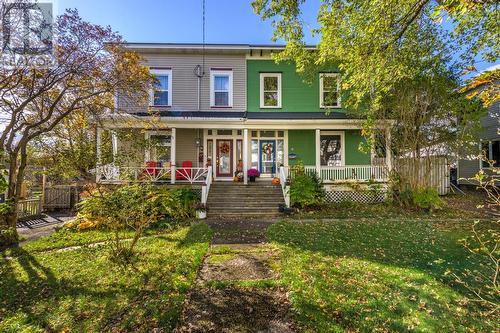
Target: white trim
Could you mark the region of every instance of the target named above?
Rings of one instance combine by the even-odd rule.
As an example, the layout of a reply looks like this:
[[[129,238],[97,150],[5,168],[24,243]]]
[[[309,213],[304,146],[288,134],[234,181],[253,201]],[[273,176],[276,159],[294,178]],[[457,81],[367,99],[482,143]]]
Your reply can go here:
[[[168,107],[172,106],[172,93],[173,89],[172,84],[172,70],[170,69],[152,69],[151,68],[150,73],[156,76],[168,76],[168,89],[166,90],[161,90],[163,91],[167,91],[168,93],[168,100],[167,105],[159,105],[161,104],[155,105],[154,102],[154,89],[153,87],[150,91],[150,106],[159,107]]]
[[[210,107],[216,107],[214,108],[221,107],[226,107],[230,108],[233,107],[233,71],[231,70],[210,70]],[[229,80],[228,86],[228,105],[215,105],[215,97],[214,80],[215,76],[228,76]]]
[[[319,82],[319,102],[320,108],[327,109],[334,109],[341,108],[340,79],[340,74],[338,73],[320,73]],[[327,106],[322,103],[324,102],[323,97],[324,90],[323,83],[323,78],[324,76],[331,77],[336,77],[337,79],[337,95],[338,93],[337,101],[337,105],[331,106]]]
[[[316,132],[316,162],[317,166],[321,167],[320,147],[321,141],[321,135],[339,135],[341,139],[341,165],[339,166],[345,166],[345,131],[335,131],[325,130],[327,131],[317,129]],[[318,134],[319,132],[319,136],[318,138]]]
[[[244,184],[247,185],[248,183],[248,173],[247,175],[248,167],[248,150],[249,144],[248,140],[249,138],[248,133],[248,129],[244,129],[243,132],[243,153],[242,151],[243,157],[243,168],[244,180]]]
[[[282,73],[260,73],[260,108],[267,109],[280,109],[282,106]],[[277,105],[275,106],[265,106],[264,103],[264,81],[265,77],[273,77],[277,78]]]
[[[144,133],[144,137],[146,141],[149,141],[152,135],[166,135],[164,136],[170,135],[171,137],[170,145],[171,149],[171,156],[172,154],[173,139],[173,134],[172,130],[146,130]],[[145,147],[145,163],[151,160],[151,148],[148,142],[146,149]],[[173,161],[172,156],[171,157],[171,161]]]

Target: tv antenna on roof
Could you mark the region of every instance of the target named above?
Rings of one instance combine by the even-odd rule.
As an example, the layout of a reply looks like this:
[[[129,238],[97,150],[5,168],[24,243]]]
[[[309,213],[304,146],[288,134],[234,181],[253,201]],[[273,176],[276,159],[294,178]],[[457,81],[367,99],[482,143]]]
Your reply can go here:
[[[194,74],[198,77],[198,111],[200,111],[201,107],[201,81],[205,73],[205,24],[205,11],[206,13],[205,6],[205,0],[202,0],[202,65],[196,65],[194,70]]]

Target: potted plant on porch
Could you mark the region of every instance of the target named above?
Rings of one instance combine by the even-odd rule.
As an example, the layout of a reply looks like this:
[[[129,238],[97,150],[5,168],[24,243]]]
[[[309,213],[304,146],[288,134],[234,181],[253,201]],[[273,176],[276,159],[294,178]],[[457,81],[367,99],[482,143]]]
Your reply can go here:
[[[255,169],[256,168],[252,168],[247,171],[248,178],[249,177],[250,182],[255,182],[256,177],[259,177],[260,175],[260,174],[259,170]]]
[[[208,208],[206,204],[200,203],[195,206],[195,210],[196,218],[199,219],[206,219],[207,215]]]

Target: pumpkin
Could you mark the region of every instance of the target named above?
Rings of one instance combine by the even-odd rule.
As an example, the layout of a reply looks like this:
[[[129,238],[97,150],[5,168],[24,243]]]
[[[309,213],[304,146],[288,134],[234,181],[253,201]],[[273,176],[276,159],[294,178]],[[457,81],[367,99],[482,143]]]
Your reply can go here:
[[[280,183],[280,179],[278,177],[274,177],[272,180],[272,184],[275,185],[279,185]]]

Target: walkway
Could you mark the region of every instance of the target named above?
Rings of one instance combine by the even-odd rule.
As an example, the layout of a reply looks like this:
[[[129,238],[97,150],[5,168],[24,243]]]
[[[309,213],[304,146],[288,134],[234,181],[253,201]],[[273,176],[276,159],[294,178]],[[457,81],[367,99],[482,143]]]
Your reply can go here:
[[[55,232],[56,228],[62,226],[66,222],[74,218],[74,213],[68,212],[55,212],[53,213],[46,214],[39,218],[18,222],[17,226],[17,230],[20,236],[24,237],[26,239],[23,241],[32,241],[37,239],[41,237],[49,235]]]
[[[277,280],[278,276],[272,269],[273,261],[277,260],[279,254],[270,244],[266,243],[265,232],[267,228],[274,221],[254,220],[241,221],[237,220],[215,220],[207,222],[215,232],[212,244],[200,270],[194,287],[190,292],[184,306],[179,325],[175,332],[246,332],[289,333],[295,332],[290,312],[290,305],[285,289],[279,286]]]

